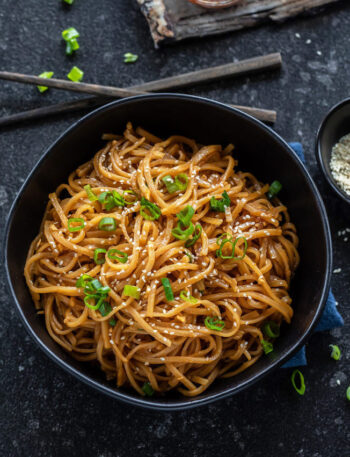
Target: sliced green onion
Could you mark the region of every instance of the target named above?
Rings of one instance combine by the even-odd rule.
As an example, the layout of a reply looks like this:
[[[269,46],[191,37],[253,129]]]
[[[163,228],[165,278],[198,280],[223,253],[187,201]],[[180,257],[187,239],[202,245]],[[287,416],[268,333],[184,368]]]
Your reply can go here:
[[[125,253],[125,252],[115,249],[110,249],[107,254],[108,258],[112,260],[116,260],[121,263],[125,264],[128,260],[128,254]],[[120,256],[112,255],[114,254],[118,254]]]
[[[78,68],[79,67],[74,66],[67,75],[68,79],[69,79],[74,82],[78,82],[82,80],[84,75],[84,72]]]
[[[99,306],[99,310],[102,316],[104,317],[109,314],[112,310],[112,308],[110,304],[106,301],[103,301],[100,307]]]
[[[113,318],[112,317],[109,321],[109,324],[114,327],[116,324],[116,320]]]
[[[182,210],[178,213],[177,212],[176,216],[184,227],[188,227],[195,212],[194,208],[192,206],[188,205]]]
[[[104,205],[106,210],[108,211],[112,210],[115,206],[119,206],[123,207],[125,206],[125,202],[123,197],[117,192],[116,191],[110,192],[104,191],[106,192],[103,192],[99,195],[98,200],[101,204],[102,205]]]
[[[162,178],[162,181],[165,185],[167,189],[167,190],[170,194],[174,193],[179,190],[177,185],[173,177],[169,175],[167,175]]]
[[[85,226],[85,222],[83,218],[69,218],[68,221],[68,228],[69,232],[76,232],[82,230]],[[80,225],[73,225],[71,224],[76,224],[74,223],[80,223]]]
[[[98,200],[98,198],[93,192],[90,185],[86,185],[84,186],[84,190],[85,190],[90,201],[93,201],[91,202]]]
[[[84,297],[84,304],[89,308],[93,310],[98,310],[101,305],[103,301],[103,297],[99,297],[98,295],[94,294],[89,294]],[[89,303],[91,302],[89,301],[94,300],[94,304]]]
[[[135,286],[129,285],[125,285],[123,291],[123,295],[133,297],[131,298],[139,299],[140,297],[140,293],[139,289]]]
[[[346,396],[347,400],[349,400],[350,402],[350,386],[349,386],[346,391]]]
[[[216,252],[217,257],[222,257],[220,258],[224,259],[243,260],[246,254],[248,248],[248,244],[246,238],[242,236],[243,237],[240,237],[236,238],[234,242],[231,241],[231,239],[224,239],[221,243],[219,248]],[[235,257],[235,249],[237,242],[241,239],[245,240],[244,241],[244,246],[245,244],[243,255],[239,257]],[[229,256],[225,256],[222,252],[222,250],[225,244],[227,244],[228,242],[231,246],[231,253]]]
[[[49,79],[53,76],[54,72],[50,71],[46,71],[37,76],[42,78],[46,78]],[[37,86],[37,89],[40,91],[38,92],[42,93],[49,89],[48,88],[47,86]]]
[[[278,181],[276,180],[272,182],[269,188],[269,190],[267,194],[267,197],[270,199],[277,195],[280,191],[282,188],[282,184]]]
[[[170,282],[168,278],[162,278],[161,281],[165,292],[165,296],[167,301],[171,301],[174,300],[174,297]]]
[[[90,283],[90,284],[96,291],[102,288],[103,287],[99,280],[95,278],[96,279],[91,280]]]
[[[74,3],[74,0],[64,0],[62,1],[68,4],[71,5]]]
[[[296,369],[295,369],[292,374],[291,377],[291,381],[294,388],[299,395],[304,395],[306,388],[305,389],[305,384],[304,377],[300,370]],[[296,377],[298,377],[298,383],[300,386],[299,388],[296,384]]]
[[[261,340],[261,344],[263,348],[265,354],[267,354],[273,352],[273,344],[270,342],[265,340]]]
[[[210,202],[210,209],[214,211],[223,212],[225,212],[225,208],[230,206],[231,202],[229,197],[226,191],[225,190],[222,194],[222,199],[219,200],[214,197],[211,197]]]
[[[185,301],[188,302],[192,303],[194,304],[198,302],[198,299],[194,297],[188,292],[183,290],[183,291],[180,292],[180,298]]]
[[[98,226],[100,230],[107,231],[114,231],[116,228],[116,222],[114,218],[110,217],[105,217],[101,219]]]
[[[129,52],[124,54],[124,63],[132,63],[134,62],[138,59],[138,55],[137,55]]]
[[[271,338],[278,338],[280,335],[280,327],[276,322],[272,321],[268,321],[264,323],[263,328],[264,335]]]
[[[218,331],[222,331],[225,326],[225,322],[214,317],[207,316],[204,321],[205,325],[208,329]]]
[[[124,197],[116,191],[113,191],[113,195],[114,201],[116,206],[123,207],[125,207],[126,202],[125,201]]]
[[[175,177],[175,183],[177,186],[178,190],[183,191],[187,188],[189,178],[188,177],[185,173],[181,173]]]
[[[72,55],[74,51],[78,50],[80,47],[78,42],[76,39],[72,39],[72,40],[66,42],[66,55]]]
[[[200,224],[196,224],[196,226],[195,226],[192,238],[187,240],[185,243],[185,247],[190,247],[194,245],[200,237],[202,232],[202,227]]]
[[[85,287],[89,281],[90,282],[93,278],[90,275],[84,274],[76,281],[76,287],[81,288],[81,287]]]
[[[341,357],[341,353],[340,348],[336,345],[330,345],[331,350],[332,348],[331,357],[335,360],[339,360]]]
[[[172,230],[172,235],[176,238],[180,240],[186,240],[191,236],[194,231],[194,226],[191,221],[189,227],[184,230],[181,227],[179,222],[176,227],[173,229]]]
[[[62,36],[63,40],[68,41],[72,40],[73,39],[79,38],[80,36],[79,32],[73,27],[71,27],[62,31]]]
[[[100,254],[104,254],[108,251],[107,250],[102,248],[98,248],[94,250],[94,259],[95,263],[99,265],[105,263],[105,256],[101,257],[99,257]]]
[[[154,390],[149,382],[145,382],[142,387],[142,389],[146,396],[152,396],[154,394]]]
[[[127,190],[123,192],[123,196],[125,204],[127,205],[131,205],[135,204],[138,200],[138,197],[137,193],[132,190]],[[130,200],[128,196],[128,195],[133,196],[134,196],[134,198]]]
[[[155,220],[160,218],[161,212],[160,208],[155,204],[154,204],[145,198],[143,196],[141,199],[141,206],[140,213],[143,217],[144,219],[149,220]]]

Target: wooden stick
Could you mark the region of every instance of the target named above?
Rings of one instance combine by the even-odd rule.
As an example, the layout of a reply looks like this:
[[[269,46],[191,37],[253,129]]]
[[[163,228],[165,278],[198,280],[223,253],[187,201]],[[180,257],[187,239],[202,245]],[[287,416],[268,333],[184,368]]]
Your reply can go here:
[[[172,89],[177,89],[205,82],[211,82],[215,80],[235,76],[241,76],[257,72],[268,69],[275,69],[281,67],[282,61],[281,53],[273,53],[223,65],[204,69],[141,84],[132,86],[126,89],[100,85],[83,83],[78,83],[54,78],[50,79],[37,77],[38,76],[0,71],[0,79],[30,84],[52,87],[58,89],[87,93],[96,95],[121,98],[145,93],[145,91],[164,91]]]
[[[63,90],[67,90],[77,92],[87,93],[95,95],[99,95],[120,98],[144,94],[145,92],[120,88],[109,86],[103,86],[92,84],[82,83],[78,83],[54,78],[50,79],[46,78],[42,78],[37,76],[18,73],[13,73],[4,71],[0,71],[0,79],[8,80],[28,84],[38,85],[50,87]]]
[[[240,61],[182,74],[129,87],[130,90],[163,91],[173,89],[178,89],[202,83],[206,83],[230,77],[238,77],[267,70],[277,69],[281,67],[282,63],[282,57],[280,53],[273,53],[266,55],[258,56]]]
[[[139,94],[145,91],[163,91],[182,88],[197,84],[235,76],[236,77],[254,73],[265,70],[279,68],[282,63],[282,58],[280,53],[267,54],[240,61],[174,76],[133,86],[125,89],[81,83],[76,83],[64,80],[40,78],[36,76],[5,72],[0,72],[0,79],[5,79],[13,81],[64,89],[116,97],[120,97]],[[103,98],[91,97],[84,99],[70,102],[55,104],[47,107],[39,108],[7,116],[0,119],[0,125],[3,126],[56,114],[66,113],[95,107],[114,100],[110,98]],[[276,119],[276,112],[257,108],[239,106],[238,108],[259,119],[266,122],[274,123]]]
[[[25,121],[28,121],[46,117],[52,115],[67,113],[99,106],[114,100],[108,99],[104,99],[93,97],[92,97],[78,101],[67,102],[51,105],[46,107],[38,108],[18,113],[0,118],[0,127],[11,125]],[[275,123],[277,114],[276,111],[268,110],[252,107],[248,107],[236,105],[231,105],[232,107],[237,108],[253,116],[262,121],[270,123]]]

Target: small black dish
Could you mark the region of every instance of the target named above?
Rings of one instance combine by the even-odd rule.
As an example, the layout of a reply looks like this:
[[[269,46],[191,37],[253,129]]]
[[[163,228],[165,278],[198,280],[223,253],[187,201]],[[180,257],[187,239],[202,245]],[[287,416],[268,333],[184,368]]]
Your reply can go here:
[[[333,190],[345,201],[350,204],[350,196],[343,190],[339,186],[333,177],[330,167],[331,154],[333,146],[345,135],[350,134],[350,98],[348,98],[331,108],[322,122],[318,132],[316,144],[316,157],[319,165],[327,181]]]
[[[149,409],[166,410],[181,410],[209,403],[240,391],[250,386],[287,361],[305,342],[321,315],[329,290],[332,262],[331,240],[327,216],[321,197],[309,173],[289,145],[268,127],[246,114],[229,106],[203,98],[177,94],[154,94],[121,100],[101,107],[74,124],[46,151],[23,185],[11,209],[5,235],[5,264],[8,282],[18,311],[26,328],[39,345],[58,365],[97,390],[123,401]],[[136,126],[140,125],[161,137],[176,133],[194,138],[203,144],[235,144],[235,156],[239,161],[239,168],[254,173],[261,181],[272,182],[275,178],[282,182],[281,200],[287,205],[292,220],[296,225],[300,241],[301,262],[292,283],[291,295],[293,299],[294,316],[291,325],[285,325],[281,337],[276,341],[274,352],[260,360],[247,370],[230,379],[217,379],[207,391],[195,398],[185,397],[175,392],[159,397],[143,398],[130,389],[116,387],[115,382],[106,380],[104,374],[98,367],[75,360],[50,338],[46,330],[43,317],[37,315],[23,275],[23,270],[29,245],[38,232],[49,194],[61,183],[67,180],[68,176],[77,166],[91,158],[102,144],[101,133],[122,132],[128,120]]]

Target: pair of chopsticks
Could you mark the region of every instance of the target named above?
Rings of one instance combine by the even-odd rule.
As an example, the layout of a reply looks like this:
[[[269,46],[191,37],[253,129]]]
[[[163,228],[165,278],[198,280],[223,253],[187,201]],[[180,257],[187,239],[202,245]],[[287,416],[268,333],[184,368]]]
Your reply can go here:
[[[277,69],[281,67],[282,58],[280,53],[273,53],[223,65],[178,75],[125,88],[92,84],[71,82],[66,80],[41,78],[37,76],[0,71],[0,79],[29,84],[45,86],[63,90],[92,94],[95,96],[70,102],[61,103],[22,112],[0,118],[0,126],[11,125],[23,121],[31,120],[58,114],[71,112],[83,109],[95,107],[110,102],[116,98],[120,98],[143,94],[156,91],[165,91],[184,88],[198,84],[210,82],[230,77],[235,77],[252,74],[265,70]],[[277,115],[275,111],[237,105],[231,105],[265,122],[274,123]]]

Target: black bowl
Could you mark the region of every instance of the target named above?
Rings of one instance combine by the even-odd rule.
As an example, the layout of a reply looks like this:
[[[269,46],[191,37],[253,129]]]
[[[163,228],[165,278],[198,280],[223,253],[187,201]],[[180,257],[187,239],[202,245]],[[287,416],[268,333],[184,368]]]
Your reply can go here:
[[[26,180],[13,205],[8,219],[5,241],[5,251],[8,282],[19,313],[27,329],[43,350],[59,365],[92,387],[113,397],[146,408],[162,410],[179,410],[205,404],[238,392],[254,383],[288,360],[305,342],[321,314],[329,289],[331,266],[331,240],[326,212],[318,191],[308,172],[288,144],[268,127],[246,114],[223,104],[205,99],[186,95],[156,94],[126,99],[109,104],[94,111],[72,126],[49,148]],[[252,367],[233,378],[217,380],[206,392],[195,398],[182,397],[175,392],[162,397],[142,398],[132,390],[115,387],[114,382],[107,382],[103,372],[89,364],[76,361],[51,339],[45,328],[43,317],[36,314],[31,298],[23,277],[23,271],[27,251],[32,240],[37,234],[47,201],[47,195],[54,190],[59,183],[66,181],[70,172],[93,155],[101,145],[101,134],[105,132],[122,132],[130,119],[135,126],[140,125],[161,137],[176,133],[194,138],[204,144],[235,144],[235,156],[239,161],[239,168],[253,173],[265,183],[277,179],[283,183],[281,198],[289,208],[290,214],[297,227],[300,240],[301,263],[293,280],[291,293],[295,312],[291,325],[286,325],[271,355],[262,358]]]
[[[350,133],[350,98],[348,98],[331,108],[322,122],[318,132],[316,144],[316,156],[320,167],[326,179],[333,190],[345,201],[350,204],[350,196],[342,189],[339,186],[332,176],[330,166],[331,154],[333,146],[339,141],[341,137]]]

